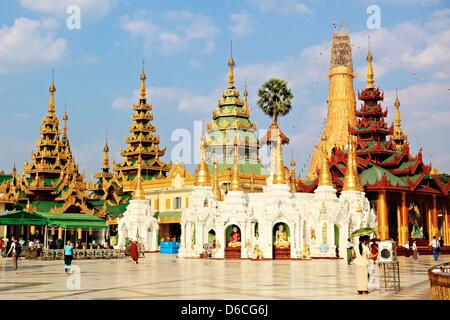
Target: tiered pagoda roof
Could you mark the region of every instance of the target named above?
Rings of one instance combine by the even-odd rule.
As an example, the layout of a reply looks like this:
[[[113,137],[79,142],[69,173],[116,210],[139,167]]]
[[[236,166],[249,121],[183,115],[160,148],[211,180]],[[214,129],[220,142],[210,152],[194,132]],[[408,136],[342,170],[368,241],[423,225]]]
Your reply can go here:
[[[374,77],[372,65],[372,56],[369,50],[368,59],[367,85],[361,93],[358,92],[358,99],[362,101],[361,109],[356,112],[357,124],[348,131],[356,138],[356,156],[360,182],[366,192],[383,190],[404,191],[432,194],[443,194],[447,196],[450,184],[438,175],[432,174],[432,166],[424,163],[421,149],[416,155],[412,155],[405,134],[400,125],[399,101],[397,96],[395,104],[397,108],[395,123],[388,126],[386,119],[388,112],[380,105],[384,98],[383,92],[374,85]],[[342,190],[348,161],[348,151],[335,147],[328,162],[332,176],[332,182],[338,190]],[[318,179],[300,183],[300,189],[309,193],[316,188],[318,183]]]
[[[261,174],[262,167],[259,162],[258,157],[258,151],[259,147],[258,140],[256,133],[256,124],[250,121],[250,108],[248,102],[248,93],[245,88],[243,100],[240,97],[240,92],[236,89],[234,79],[234,72],[235,62],[231,53],[228,63],[229,70],[228,75],[228,85],[212,114],[212,122],[207,125],[208,132],[207,147],[207,160],[211,175],[214,171],[213,165],[214,161],[218,161],[218,169],[220,173],[228,166],[233,166],[234,141],[237,139],[239,164],[245,164],[254,174]]]
[[[106,142],[103,151],[103,162],[101,172],[95,173],[93,176],[96,182],[88,184],[88,188],[91,192],[88,198],[89,205],[94,208],[96,215],[108,220],[110,224],[116,222],[118,217],[125,212],[127,206],[132,196],[131,192],[124,192],[122,183],[115,173],[110,172],[109,157],[109,147]]]
[[[127,146],[125,150],[120,149],[120,155],[125,159],[117,164],[113,162],[113,170],[119,173],[119,178],[125,181],[134,179],[137,174],[138,160],[142,159],[142,176],[145,180],[164,177],[171,168],[159,158],[164,156],[166,149],[160,149],[159,145],[160,141],[160,137],[155,134],[156,130],[156,126],[152,125],[154,117],[151,112],[153,107],[151,103],[147,103],[146,88],[145,79],[146,81],[146,75],[143,67],[141,75],[141,80],[140,97],[139,102],[133,105],[134,112],[131,117],[133,122],[129,129],[130,133],[125,139]]]
[[[90,213],[91,211],[86,204],[87,199],[85,178],[85,174],[79,174],[79,170],[72,155],[70,144],[67,134],[67,114],[64,112],[64,126],[63,135],[60,140],[59,120],[57,116],[54,97],[56,90],[53,80],[49,88],[50,94],[47,115],[43,118],[40,130],[40,137],[35,144],[37,148],[32,154],[32,163],[25,161],[23,176],[19,177],[15,172],[11,180],[7,197],[16,201],[15,209],[24,209],[28,204],[28,209],[33,211],[63,213],[68,212],[79,212]]]

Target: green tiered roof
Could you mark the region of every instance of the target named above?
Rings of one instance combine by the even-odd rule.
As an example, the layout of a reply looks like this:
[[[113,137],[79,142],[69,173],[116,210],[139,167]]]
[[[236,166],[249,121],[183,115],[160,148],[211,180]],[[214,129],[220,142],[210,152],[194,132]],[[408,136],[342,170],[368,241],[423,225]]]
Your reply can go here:
[[[208,171],[213,172],[211,164],[216,160],[219,165],[219,172],[223,171],[228,163],[233,164],[233,158],[234,142],[237,138],[238,150],[238,161],[240,164],[240,172],[250,171],[256,173],[264,171],[258,159],[258,150],[259,146],[256,131],[256,125],[250,121],[250,109],[248,103],[248,93],[246,88],[244,92],[244,99],[240,99],[240,92],[236,89],[234,81],[234,68],[235,64],[232,54],[228,62],[229,69],[228,76],[228,85],[212,115],[212,122],[208,124],[208,134],[206,154],[207,154],[207,161],[210,165]]]
[[[154,118],[151,112],[153,104],[147,103],[145,80],[147,79],[143,68],[142,70],[141,79],[140,99],[138,103],[133,106],[134,113],[132,115],[133,124],[129,127],[130,135],[124,139],[127,144],[125,151],[121,149],[120,153],[124,160],[118,164],[113,163],[113,170],[119,173],[119,175],[125,175],[128,179],[137,175],[137,162],[139,158],[142,159],[142,175],[151,177],[156,176],[165,176],[168,171],[170,171],[170,167],[159,159],[165,155],[166,149],[159,149],[160,137],[155,134],[157,128],[150,123]]]

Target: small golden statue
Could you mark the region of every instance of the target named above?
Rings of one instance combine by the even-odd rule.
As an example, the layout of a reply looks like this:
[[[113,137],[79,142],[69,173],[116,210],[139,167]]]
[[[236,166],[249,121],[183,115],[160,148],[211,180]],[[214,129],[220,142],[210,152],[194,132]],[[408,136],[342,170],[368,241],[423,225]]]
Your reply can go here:
[[[262,251],[260,249],[258,244],[257,244],[254,246],[253,259],[261,259],[263,258]]]
[[[290,242],[288,240],[286,231],[284,230],[284,226],[285,225],[281,224],[278,226],[278,230],[276,231],[275,238],[276,240],[274,244],[277,247],[288,247],[290,246]]]
[[[309,245],[304,245],[302,252],[302,258],[305,259],[310,259],[310,252]]]

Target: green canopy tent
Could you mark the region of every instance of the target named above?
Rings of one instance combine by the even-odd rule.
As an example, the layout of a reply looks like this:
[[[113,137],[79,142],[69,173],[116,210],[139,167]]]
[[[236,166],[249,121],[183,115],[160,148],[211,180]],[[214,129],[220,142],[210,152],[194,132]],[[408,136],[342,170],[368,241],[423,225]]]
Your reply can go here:
[[[107,229],[108,227],[104,220],[96,216],[88,214],[68,213],[43,213],[39,212],[38,214],[46,219],[48,227],[60,227],[65,230],[64,235],[64,244],[66,241],[66,229],[85,229],[86,231],[90,229],[98,230]]]
[[[93,229],[98,230],[103,229],[107,229],[108,227],[104,220],[99,217],[88,214],[62,213],[64,214],[56,213],[36,213],[41,216],[46,220],[49,227],[61,227],[67,229],[79,229],[77,228],[86,229]]]
[[[5,212],[0,214],[0,225],[36,225],[43,226],[47,225],[47,220],[39,214],[30,213],[25,211],[11,211],[9,212]]]

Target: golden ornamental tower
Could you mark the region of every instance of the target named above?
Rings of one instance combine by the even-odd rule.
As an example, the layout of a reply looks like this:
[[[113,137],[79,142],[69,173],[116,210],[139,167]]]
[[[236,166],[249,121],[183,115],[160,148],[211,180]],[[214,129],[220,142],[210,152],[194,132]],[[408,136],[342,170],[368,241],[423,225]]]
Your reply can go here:
[[[206,141],[205,137],[201,137],[201,161],[199,165],[196,174],[195,186],[210,186],[211,182],[210,181],[210,177],[208,169],[206,162]]]
[[[397,150],[401,150],[407,139],[407,135],[403,130],[401,126],[400,104],[397,92],[396,93],[396,99],[394,104],[396,109],[394,125],[394,131],[390,139],[396,143],[396,148]]]
[[[234,155],[234,160],[232,174],[232,178],[230,187],[230,191],[241,191],[240,179],[239,175],[238,160],[238,145],[237,141],[238,141],[237,137],[235,137],[234,142],[234,152],[233,157]]]
[[[326,123],[322,136],[326,138],[326,150],[328,155],[333,147],[345,148],[349,135],[349,126],[353,128],[356,123],[356,118],[355,113],[356,103],[353,82],[354,75],[353,70],[352,54],[349,31],[340,30],[333,33],[331,48],[331,62],[329,70],[329,80],[328,107]],[[313,150],[308,176],[313,177],[321,162],[321,157],[322,153],[319,144]]]
[[[285,184],[287,183],[286,176],[282,155],[282,139],[281,134],[278,134],[276,152],[276,156],[274,168],[273,180],[273,184]]]
[[[322,136],[321,146],[322,144],[322,155],[319,178],[318,186],[333,186],[329,167],[328,162],[326,150],[326,142],[324,138]]]
[[[219,185],[218,172],[218,165],[216,160],[214,163],[214,169],[213,188],[213,192],[215,199],[219,201],[223,200],[221,192]]]
[[[124,175],[128,178],[133,177],[137,175],[137,160],[142,158],[142,173],[145,179],[164,177],[167,172],[170,171],[170,167],[160,159],[165,153],[166,149],[160,149],[159,145],[160,141],[160,137],[155,134],[157,126],[153,126],[151,122],[155,118],[151,112],[153,107],[151,103],[147,103],[146,80],[147,79],[143,65],[140,79],[141,83],[140,88],[140,95],[139,102],[133,105],[134,112],[131,117],[133,122],[129,129],[130,135],[125,138],[127,145],[126,149],[121,151],[120,153],[124,160],[118,164],[113,163],[113,170]]]
[[[362,190],[359,178],[359,174],[358,174],[356,154],[355,147],[355,142],[353,141],[353,137],[350,137],[348,145],[349,145],[348,153],[347,166],[344,179],[343,186],[343,191],[360,191]]]
[[[297,192],[296,179],[296,163],[294,159],[295,158],[292,158],[291,163],[291,171],[290,188],[290,192],[294,193]]]

